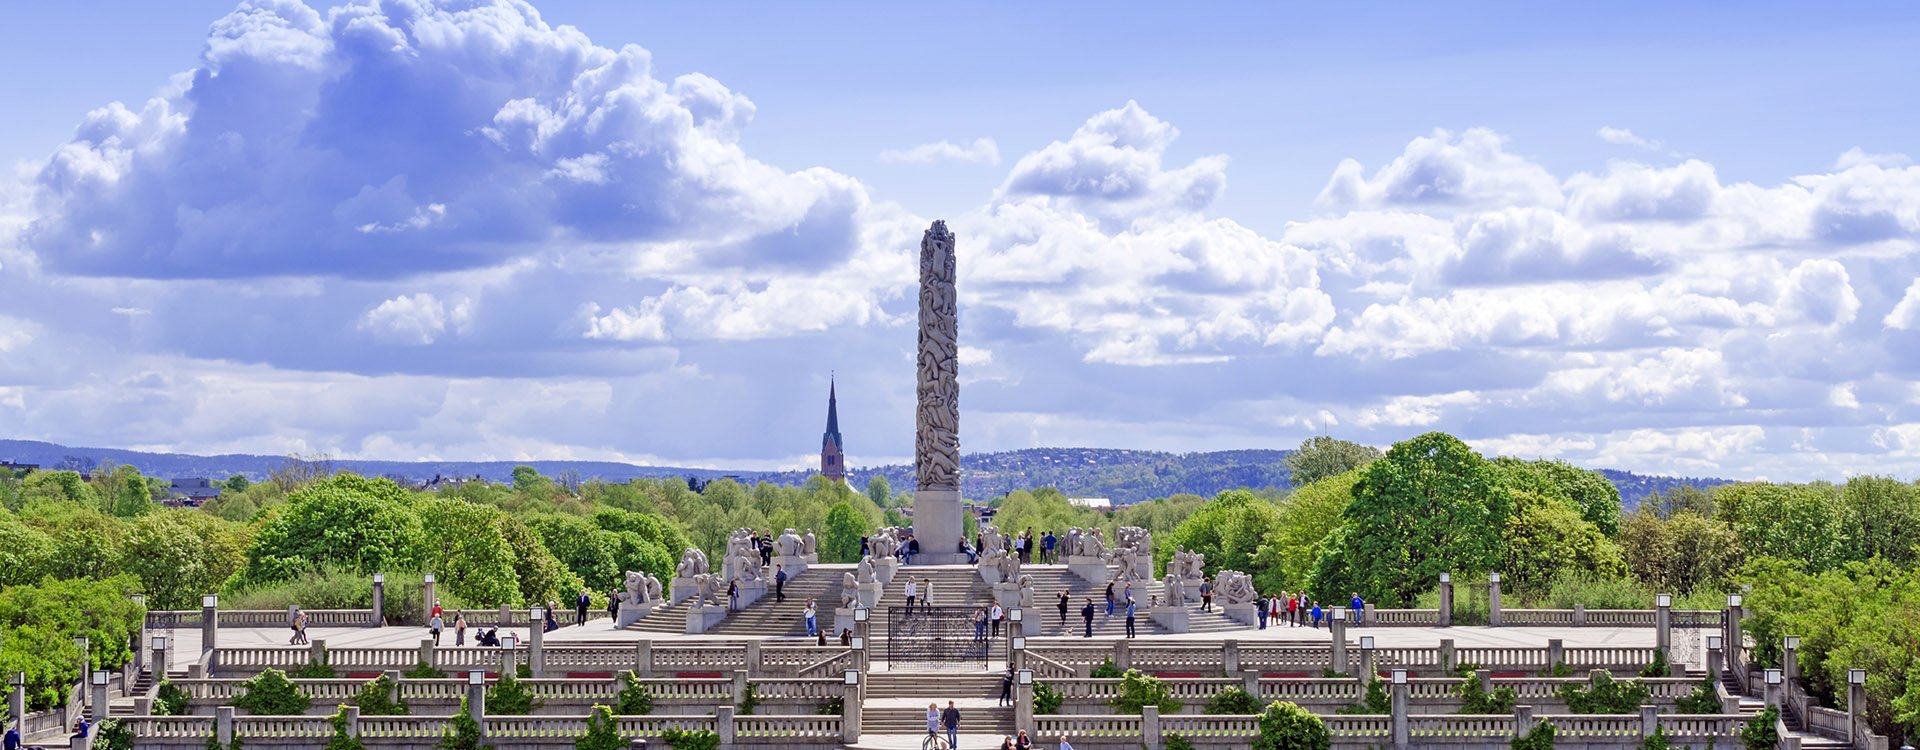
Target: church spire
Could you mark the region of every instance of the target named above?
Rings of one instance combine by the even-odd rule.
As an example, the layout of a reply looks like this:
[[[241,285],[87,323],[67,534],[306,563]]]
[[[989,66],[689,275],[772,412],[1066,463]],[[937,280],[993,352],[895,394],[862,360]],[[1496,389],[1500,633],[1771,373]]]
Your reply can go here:
[[[845,482],[845,471],[843,445],[838,423],[837,410],[837,384],[830,374],[829,402],[826,429],[823,435],[821,454],[821,473],[832,481]]]

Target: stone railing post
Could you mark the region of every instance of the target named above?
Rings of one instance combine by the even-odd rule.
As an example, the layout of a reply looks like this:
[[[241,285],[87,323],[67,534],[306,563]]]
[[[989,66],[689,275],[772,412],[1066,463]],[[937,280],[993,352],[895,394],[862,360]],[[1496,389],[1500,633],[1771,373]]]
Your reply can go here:
[[[1332,661],[1331,668],[1341,675],[1352,675],[1345,638],[1347,609],[1336,607],[1331,612],[1329,626],[1331,637]]]
[[[514,621],[515,611],[512,606],[503,604],[499,608],[499,627],[503,629],[509,628],[514,626]],[[543,623],[535,623],[536,627],[543,626]]]
[[[1797,656],[1800,638],[1794,634],[1783,637],[1782,666],[1783,677],[1781,681],[1782,713],[1792,713],[1794,709],[1794,701],[1795,683],[1799,676]]]
[[[201,629],[202,642],[201,647],[202,654],[213,651],[217,648],[218,614],[218,594],[205,594],[203,598]]]
[[[150,716],[153,700],[151,697],[141,696],[133,699],[134,713],[135,716]]]
[[[1764,693],[1763,697],[1764,705],[1782,708],[1782,702],[1781,689],[1783,680],[1781,670],[1768,669],[1763,672]]]
[[[1719,681],[1725,667],[1723,651],[1718,645],[1720,638],[1710,638],[1708,650],[1706,652],[1706,672],[1715,681]]]
[[[153,680],[156,684],[166,676],[169,665],[168,658],[169,638],[165,636],[154,636],[149,639],[152,653],[150,667],[154,676]]]
[[[343,714],[346,733],[349,738],[358,738],[360,733],[359,729],[360,707],[353,705],[343,705],[341,708]]]
[[[1241,672],[1240,645],[1236,639],[1229,639],[1224,642],[1223,653],[1223,675],[1229,677],[1236,675]]]
[[[432,637],[427,637],[420,640],[418,648],[418,662],[432,666],[436,665],[437,659],[436,650]]]
[[[1576,603],[1573,608],[1573,625],[1577,627],[1585,626],[1587,623],[1586,610],[1584,604]]]
[[[235,709],[230,706],[221,706],[215,708],[216,723],[215,728],[215,736],[222,747],[230,747],[233,741]]]
[[[384,627],[384,573],[376,573],[372,576],[370,627]]]
[[[1728,666],[1742,681],[1744,686],[1747,673],[1744,651],[1744,633],[1742,629],[1743,611],[1743,594],[1733,594],[1728,596],[1728,604],[1724,619],[1724,649]]]
[[[1125,640],[1121,640],[1115,646],[1113,657],[1114,663],[1117,669],[1124,672],[1132,668],[1130,642]]]
[[[108,691],[110,676],[110,672],[103,670],[95,670],[91,674],[89,717],[92,722],[97,723],[108,716],[109,696]]]
[[[329,664],[329,654],[326,639],[311,641],[308,658],[309,664]]]
[[[731,676],[732,684],[732,691],[736,699],[744,697],[749,684],[750,673],[745,669],[732,670]]]
[[[131,648],[133,673],[137,675],[145,671],[146,662],[145,653],[145,648],[147,641],[146,619],[144,614],[139,620],[134,634]],[[145,595],[136,594],[129,597],[134,603],[144,608],[145,604]]]
[[[1514,735],[1516,739],[1523,737],[1532,731],[1535,725],[1533,706],[1528,705],[1515,705],[1514,710],[1515,719],[1514,726]]]
[[[1455,641],[1450,638],[1440,639],[1439,646],[1439,664],[1443,673],[1451,675],[1456,666],[1456,652]]]
[[[1671,595],[1662,593],[1656,595],[1655,608],[1655,614],[1656,646],[1662,655],[1671,654],[1672,635]]]
[[[1161,750],[1162,744],[1159,707],[1154,705],[1142,706],[1142,735],[1146,750]]]
[[[486,684],[484,671],[475,670],[468,673],[466,689],[466,696],[469,714],[480,725],[482,735],[485,735],[487,710],[486,703]]]
[[[26,713],[25,686],[25,677],[24,672],[15,672],[10,678],[10,685],[8,702],[9,726],[22,727]]]
[[[1017,636],[1010,639],[1008,654],[1009,665],[1017,671],[1028,668],[1026,655],[1027,641],[1024,636]]]
[[[423,597],[422,620],[420,624],[425,625],[431,618],[431,612],[437,601],[437,584],[435,574],[430,572],[423,575]]]
[[[1489,625],[1497,627],[1505,624],[1502,612],[1501,587],[1500,573],[1489,573]]]
[[[1355,623],[1356,626],[1373,626],[1377,625],[1375,610],[1375,604],[1371,602],[1365,602],[1363,605],[1362,616],[1363,618],[1361,623]]]
[[[536,606],[529,609],[531,620],[529,630],[528,651],[528,661],[531,677],[540,678],[544,676],[545,667],[544,650],[544,621],[547,613],[545,606]]]
[[[403,679],[403,674],[401,670],[387,670],[382,674],[388,679],[388,691],[387,700],[391,703],[396,703],[400,700],[401,690],[401,679]]]
[[[1406,683],[1406,671],[1394,669],[1390,694],[1390,704],[1392,723],[1392,745],[1399,750],[1411,747],[1408,715],[1409,703],[1409,689]]]
[[[1547,652],[1547,662],[1550,671],[1565,663],[1565,654],[1564,639],[1548,639]]]
[[[653,673],[653,653],[650,639],[643,639],[636,642],[635,647],[635,672],[644,677],[651,677]]]
[[[1848,674],[1848,683],[1847,710],[1848,717],[1847,738],[1851,745],[1858,747],[1863,739],[1863,717],[1861,708],[1866,703],[1865,684],[1865,670],[1849,669]]]
[[[761,663],[761,642],[758,640],[749,640],[745,646],[745,663],[749,676]]]
[[[1377,678],[1378,673],[1375,664],[1375,650],[1373,646],[1373,637],[1364,635],[1361,640],[1359,669],[1356,676],[1360,679],[1361,689],[1364,690],[1368,682]]]
[[[1439,627],[1450,627],[1452,623],[1453,599],[1453,586],[1450,573],[1441,573],[1438,588],[1439,597],[1438,612]]]
[[[732,748],[736,743],[735,707],[731,705],[725,705],[715,708],[716,731],[718,735],[719,747],[723,749]]]
[[[1248,670],[1240,673],[1243,690],[1259,702],[1261,701],[1261,673],[1255,670]]]
[[[1491,674],[1491,670],[1483,668],[1474,670],[1474,677],[1478,683],[1482,692],[1491,695],[1493,688]]]
[[[1014,689],[1016,727],[1032,727],[1035,711],[1033,677],[1031,671],[1022,670],[1016,673],[1016,678]]]
[[[1659,726],[1658,711],[1657,705],[1641,705],[1639,709],[1641,724],[1641,735],[1643,739],[1652,737],[1657,731]]]
[[[859,672],[854,670],[847,670],[844,674],[842,698],[842,743],[850,746],[859,742],[863,710],[860,686],[864,676]]]

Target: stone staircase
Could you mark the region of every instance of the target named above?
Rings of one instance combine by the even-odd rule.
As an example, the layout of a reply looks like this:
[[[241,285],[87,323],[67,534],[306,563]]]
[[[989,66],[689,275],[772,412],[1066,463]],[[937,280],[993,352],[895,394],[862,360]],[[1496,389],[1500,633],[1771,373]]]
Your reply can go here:
[[[819,612],[818,619],[822,628],[827,626],[833,608],[840,602],[843,574],[853,568],[849,565],[814,565],[799,575],[791,577],[786,586],[786,602],[777,602],[771,587],[766,596],[734,613],[707,632],[718,635],[757,635],[773,637],[806,635],[802,613],[807,599],[814,598]],[[628,631],[661,634],[685,634],[687,612],[691,605],[690,598],[658,610],[627,627]]]
[[[1787,727],[1789,736],[1798,738],[1801,750],[1843,750],[1851,746],[1844,739],[1825,736],[1810,729],[1789,712],[1782,711],[1782,721]],[[1739,697],[1739,715],[1750,717],[1757,715],[1766,707],[1763,699],[1748,694],[1732,670],[1724,670],[1719,677],[1722,683],[1730,694]]]
[[[943,709],[953,700],[963,716],[960,726],[963,746],[997,747],[999,738],[1015,732],[1013,708],[997,706],[1001,680],[998,673],[943,673],[932,679],[926,674],[877,672],[868,676],[867,699],[863,705],[861,727],[862,735],[889,735],[926,736],[925,714],[929,703]],[[991,735],[992,743],[968,738]]]
[[[1118,604],[1113,617],[1105,616],[1105,584],[1095,585],[1069,573],[1064,565],[1029,565],[1022,568],[1023,573],[1034,577],[1037,603],[1041,611],[1042,636],[1080,637],[1085,634],[1079,610],[1087,598],[1093,598],[1096,610],[1093,629],[1096,636],[1119,638],[1125,635],[1124,615]],[[1147,616],[1146,609],[1152,597],[1165,598],[1164,585],[1158,581],[1134,581],[1133,596],[1140,606],[1135,628],[1139,635],[1167,633]],[[1189,614],[1190,633],[1221,633],[1242,631],[1250,628],[1227,618],[1217,611],[1200,612],[1198,603],[1189,603],[1187,607]],[[1066,624],[1062,627],[1057,605],[1058,593],[1063,590],[1071,592]],[[1116,583],[1116,596],[1121,597],[1126,584]]]

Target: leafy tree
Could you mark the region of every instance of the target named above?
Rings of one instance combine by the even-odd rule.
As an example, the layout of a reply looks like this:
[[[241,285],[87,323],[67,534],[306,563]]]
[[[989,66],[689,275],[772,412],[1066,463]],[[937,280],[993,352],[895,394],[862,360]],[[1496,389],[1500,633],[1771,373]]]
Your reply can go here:
[[[121,547],[125,529],[124,522],[101,513],[74,505],[62,504],[54,515],[33,518],[30,522],[46,530],[53,545],[45,564],[45,574],[57,578],[85,578],[104,579],[117,574],[122,555]],[[49,507],[41,502],[26,509],[29,515]]]
[[[368,479],[350,474],[336,474],[290,493],[284,512],[261,528],[248,551],[246,573],[252,580],[271,581],[287,580],[329,564],[341,564],[357,572],[369,574],[399,569],[416,569],[421,559],[422,532],[419,518],[405,505],[405,492],[388,479]]]
[[[303,715],[310,707],[311,699],[300,691],[284,672],[273,668],[268,668],[259,674],[242,682],[244,693],[232,701],[233,706],[247,710],[250,714],[268,716],[292,716]]]
[[[220,483],[223,490],[229,490],[237,493],[247,491],[252,485],[251,481],[245,476],[241,474],[232,474],[224,481]]]
[[[1362,468],[1381,457],[1381,452],[1376,448],[1326,436],[1316,436],[1308,439],[1284,459],[1294,486],[1299,487]]]
[[[1360,470],[1355,470],[1318,480],[1299,488],[1282,502],[1273,538],[1256,553],[1254,567],[1264,571],[1279,570],[1277,577],[1281,586],[1290,590],[1309,583],[1315,565],[1329,537],[1342,524],[1345,511],[1352,498],[1353,488],[1360,478]]]
[[[1503,714],[1511,712],[1517,700],[1516,691],[1510,686],[1500,686],[1491,691],[1487,691],[1476,674],[1467,674],[1453,692],[1463,700],[1463,706],[1459,713],[1473,715],[1484,715]]]
[[[97,491],[74,471],[37,471],[27,475],[23,482],[21,501],[23,505],[37,499],[43,499],[74,504],[93,509],[103,508]]]
[[[1727,525],[1714,519],[1690,511],[1673,515],[1668,522],[1674,545],[1674,555],[1667,582],[1670,589],[1677,592],[1690,592],[1724,587],[1744,562],[1745,552],[1739,539]]]
[[[1565,503],[1538,495],[1530,491],[1513,491],[1515,512],[1507,519],[1501,563],[1504,582],[1510,582],[1513,590],[1522,594],[1537,594],[1562,573],[1588,571],[1610,577],[1625,575],[1626,569],[1619,547]]]
[[[190,693],[176,685],[169,680],[163,679],[157,689],[156,697],[152,705],[152,714],[156,716],[182,716],[190,713],[191,697]]]
[[[1442,433],[1430,433],[1393,445],[1384,458],[1367,466],[1354,488],[1354,499],[1345,512],[1349,530],[1340,540],[1340,548],[1329,547],[1322,556],[1318,567],[1345,566],[1362,594],[1376,601],[1401,607],[1431,586],[1441,573],[1474,574],[1488,571],[1498,560],[1501,532],[1511,511],[1510,500],[1494,490],[1494,476],[1489,464],[1456,438]],[[1338,576],[1316,570],[1316,586]],[[1320,598],[1339,597],[1344,591],[1317,589]]]
[[[890,507],[893,496],[890,484],[884,475],[876,474],[868,482],[866,492],[868,497],[875,506],[882,508]]]
[[[839,501],[830,506],[827,512],[823,533],[818,540],[818,550],[821,563],[844,563],[858,561],[860,540],[864,534],[864,521],[847,501]]]
[[[122,547],[121,569],[138,577],[146,594],[148,605],[156,609],[195,609],[202,595],[219,591],[222,584],[239,569],[243,559],[241,531],[215,517],[189,510],[161,510],[141,516],[129,529]]]
[[[1163,570],[1175,549],[1181,547],[1204,554],[1208,566],[1218,569],[1232,569],[1256,572],[1256,585],[1264,589],[1279,584],[1280,570],[1255,570],[1255,557],[1260,547],[1275,537],[1281,514],[1274,504],[1243,490],[1234,490],[1221,493],[1210,503],[1190,515],[1169,533],[1155,540],[1154,556],[1157,569]]]
[[[1920,551],[1920,487],[1887,477],[1859,476],[1850,479],[1843,488],[1834,522],[1838,557],[1843,560],[1862,561],[1878,557],[1903,565],[1913,565]]]
[[[1720,519],[1730,526],[1747,554],[1795,560],[1810,570],[1824,570],[1838,563],[1835,514],[1839,491],[1829,484],[1785,485],[1762,482],[1750,482],[1713,488]]]
[[[1331,745],[1330,734],[1321,718],[1296,704],[1286,701],[1276,701],[1269,704],[1259,718],[1259,734],[1252,743],[1253,750],[1328,750]]]
[[[1606,671],[1596,671],[1592,673],[1590,687],[1583,688],[1573,685],[1562,685],[1558,691],[1561,698],[1568,706],[1571,713],[1580,714],[1621,714],[1634,713],[1648,698],[1648,688],[1643,684],[1635,680],[1617,681]]]
[[[588,718],[588,731],[574,742],[576,750],[621,750],[628,745],[620,736],[610,710],[606,705],[594,705]]]
[[[542,544],[561,564],[582,581],[603,586],[609,581],[621,580],[623,571],[615,559],[622,540],[619,534],[599,528],[589,520],[568,514],[549,513],[537,515],[526,519],[527,526],[538,536]],[[635,535],[636,542],[646,543]]]
[[[1034,711],[1036,715],[1057,715],[1065,697],[1056,689],[1044,682],[1034,681]]]
[[[1772,750],[1778,746],[1779,740],[1777,725],[1779,714],[1778,708],[1774,706],[1766,706],[1742,727],[1739,734],[1743,746],[1749,750]]]
[[[417,508],[421,531],[422,565],[435,572],[440,586],[464,601],[519,606],[525,602],[516,568],[515,552],[501,531],[505,513],[499,509],[455,500],[434,499],[422,502]],[[543,548],[540,554],[550,557]]]
[[[28,584],[40,579],[47,569],[54,552],[53,540],[45,533],[19,521],[12,513],[0,513],[0,585],[13,586]]]

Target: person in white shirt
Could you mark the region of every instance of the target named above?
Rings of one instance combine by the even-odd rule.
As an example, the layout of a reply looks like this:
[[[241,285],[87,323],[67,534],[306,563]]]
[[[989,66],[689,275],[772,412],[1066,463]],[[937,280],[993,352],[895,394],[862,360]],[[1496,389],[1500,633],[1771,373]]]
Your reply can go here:
[[[1001,625],[1004,615],[1004,609],[996,602],[991,609],[989,615],[991,623],[991,636],[996,638],[1000,635]]]
[[[906,613],[909,618],[912,614],[918,590],[918,586],[916,580],[910,575],[904,586],[906,609]]]
[[[1073,750],[1073,748],[1069,741],[1067,736],[1061,735],[1059,742],[1059,750]]]

